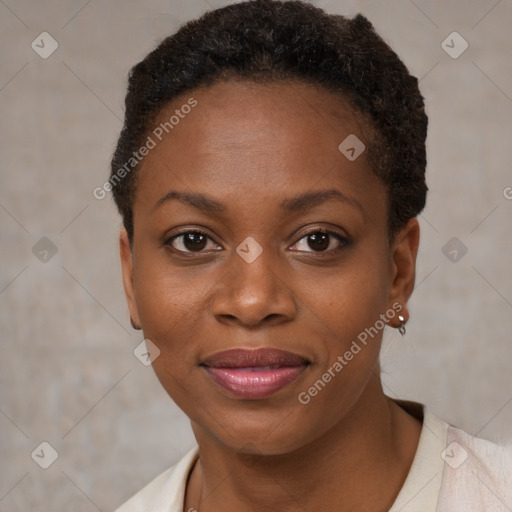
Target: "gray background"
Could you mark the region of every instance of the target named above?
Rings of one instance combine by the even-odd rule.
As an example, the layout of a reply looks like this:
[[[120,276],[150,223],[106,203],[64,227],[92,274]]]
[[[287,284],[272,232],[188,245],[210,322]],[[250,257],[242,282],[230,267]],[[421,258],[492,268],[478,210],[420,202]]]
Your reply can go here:
[[[109,197],[100,202],[91,192],[107,178],[109,160],[121,126],[127,70],[181,23],[227,1],[200,0],[112,0],[70,1],[0,0],[0,97],[1,129],[0,250],[1,386],[0,409],[0,511],[111,511],[165,468],[171,465],[194,444],[188,421],[162,390],[150,367],[143,366],[132,353],[143,337],[130,328],[121,282],[117,243],[120,220]],[[502,442],[512,440],[511,328],[512,324],[512,227],[512,172],[512,82],[512,0],[437,1],[330,1],[317,2],[329,11],[350,15],[363,12],[419,78],[430,119],[428,143],[428,207],[420,218],[422,230],[417,287],[410,304],[411,318],[405,339],[394,331],[386,333],[382,361],[386,393],[427,403],[436,414],[474,434]],[[455,30],[469,43],[469,48],[455,60],[444,51],[440,43]],[[42,441],[48,441],[60,455],[45,471],[30,456]],[[30,45],[45,30],[60,44],[50,58],[42,59]],[[453,262],[441,250],[453,236],[460,240],[444,251],[457,250],[459,261]],[[58,250],[53,256],[48,240],[33,246],[46,236]],[[461,259],[461,242],[469,250]]]

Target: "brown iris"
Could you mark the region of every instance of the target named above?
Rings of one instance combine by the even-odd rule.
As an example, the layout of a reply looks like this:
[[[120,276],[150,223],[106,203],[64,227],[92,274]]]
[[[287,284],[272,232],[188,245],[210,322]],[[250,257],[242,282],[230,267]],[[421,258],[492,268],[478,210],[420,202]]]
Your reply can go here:
[[[308,244],[312,249],[317,250],[326,250],[329,245],[329,239],[330,235],[328,233],[316,232],[308,235]]]
[[[183,243],[187,250],[194,251],[199,251],[203,249],[206,245],[207,241],[207,237],[200,233],[190,232],[182,235],[183,237]]]

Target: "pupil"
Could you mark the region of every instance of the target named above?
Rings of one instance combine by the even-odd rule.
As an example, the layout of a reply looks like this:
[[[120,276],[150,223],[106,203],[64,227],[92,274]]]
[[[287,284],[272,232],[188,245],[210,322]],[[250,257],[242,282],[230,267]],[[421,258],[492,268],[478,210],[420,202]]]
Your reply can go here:
[[[308,243],[311,248],[317,250],[324,250],[328,248],[329,242],[329,234],[325,233],[317,232],[319,233],[314,233],[309,235],[308,239]]]
[[[184,243],[185,247],[189,250],[195,251],[203,249],[206,241],[206,237],[199,233],[186,233],[184,237]]]

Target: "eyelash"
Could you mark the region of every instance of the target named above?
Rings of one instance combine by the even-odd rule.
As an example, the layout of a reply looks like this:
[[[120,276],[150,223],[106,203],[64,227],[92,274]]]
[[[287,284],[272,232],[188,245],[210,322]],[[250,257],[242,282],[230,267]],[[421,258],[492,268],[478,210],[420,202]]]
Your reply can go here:
[[[309,254],[325,255],[326,254],[331,255],[344,249],[349,243],[349,239],[346,237],[334,231],[323,228],[316,228],[305,233],[292,245],[295,246],[302,240],[313,234],[321,233],[322,234],[326,234],[338,240],[340,244],[336,249],[329,249],[322,251],[294,251]],[[211,251],[202,250],[198,251],[184,251],[176,249],[172,246],[173,241],[187,234],[192,233],[202,235],[216,244],[220,245],[206,233],[202,231],[194,229],[188,229],[176,234],[165,240],[164,245],[176,253],[182,255],[189,257],[201,256]],[[218,251],[216,248],[212,253]]]

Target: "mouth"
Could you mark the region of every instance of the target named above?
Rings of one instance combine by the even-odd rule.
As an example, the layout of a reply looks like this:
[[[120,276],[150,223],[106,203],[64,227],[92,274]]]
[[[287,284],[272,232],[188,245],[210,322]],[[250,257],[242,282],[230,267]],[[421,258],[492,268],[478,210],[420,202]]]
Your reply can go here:
[[[261,399],[272,395],[295,381],[306,369],[311,363],[304,358],[294,353],[272,348],[261,348],[259,349],[235,349],[219,352],[206,358],[201,365],[211,379],[231,395],[238,398],[247,399]]]

